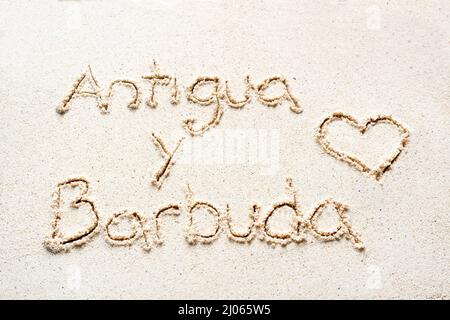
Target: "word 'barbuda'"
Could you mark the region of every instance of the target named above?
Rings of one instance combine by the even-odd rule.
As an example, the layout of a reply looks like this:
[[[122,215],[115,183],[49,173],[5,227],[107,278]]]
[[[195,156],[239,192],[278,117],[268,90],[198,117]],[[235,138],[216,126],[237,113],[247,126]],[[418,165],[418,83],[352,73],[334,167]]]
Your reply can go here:
[[[106,241],[114,246],[128,246],[142,238],[142,249],[149,251],[156,245],[160,245],[164,242],[161,237],[159,220],[161,216],[169,215],[178,216],[185,210],[189,219],[186,232],[186,240],[193,245],[198,243],[205,244],[211,243],[217,239],[222,231],[226,230],[229,240],[240,243],[250,243],[258,236],[262,240],[272,245],[286,245],[292,242],[299,243],[306,241],[306,233],[310,232],[316,239],[323,241],[339,240],[343,237],[351,241],[356,249],[363,249],[364,246],[359,234],[353,230],[347,215],[347,206],[331,199],[321,202],[308,216],[304,216],[300,209],[297,192],[290,177],[286,179],[287,184],[286,191],[289,199],[274,203],[267,212],[261,214],[261,207],[257,204],[253,204],[250,209],[250,224],[244,232],[237,232],[231,217],[231,209],[228,203],[223,211],[213,204],[206,201],[195,200],[189,184],[186,189],[186,204],[177,203],[169,204],[157,210],[149,217],[139,212],[125,210],[111,215],[101,227],[100,215],[94,202],[88,198],[89,188],[89,182],[83,177],[69,179],[59,183],[53,197],[53,205],[54,215],[51,235],[43,242],[47,249],[54,253],[71,250],[71,248],[84,245],[98,233],[100,229],[104,230]],[[76,209],[83,207],[87,208],[91,217],[91,223],[77,231],[67,235],[59,228],[64,215],[62,208],[65,203],[61,192],[66,188],[77,188],[79,191],[77,196],[69,202],[71,208]],[[282,207],[292,212],[292,223],[289,232],[279,232],[270,227],[269,221]],[[333,231],[325,231],[320,229],[317,222],[319,217],[328,206],[337,214],[338,221]],[[210,225],[208,231],[199,231],[198,225],[194,221],[194,215],[200,210],[204,210],[214,218],[214,223]],[[126,233],[118,231],[121,224],[127,225],[131,231]]]

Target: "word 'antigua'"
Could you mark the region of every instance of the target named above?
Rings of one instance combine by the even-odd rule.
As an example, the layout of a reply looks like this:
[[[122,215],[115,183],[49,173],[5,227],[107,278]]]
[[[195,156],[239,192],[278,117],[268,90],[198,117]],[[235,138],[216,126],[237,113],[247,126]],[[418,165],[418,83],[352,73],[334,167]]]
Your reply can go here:
[[[224,112],[223,103],[227,104],[230,108],[239,109],[250,103],[254,93],[260,103],[269,107],[276,107],[284,102],[288,103],[291,111],[295,113],[301,113],[302,109],[298,100],[292,93],[286,78],[279,76],[272,76],[255,85],[251,82],[250,75],[244,78],[245,88],[242,99],[238,99],[233,96],[228,83],[215,76],[199,76],[187,89],[187,102],[203,106],[213,106],[213,111],[210,120],[203,124],[199,124],[197,118],[186,118],[182,124],[186,131],[192,136],[202,135],[211,128],[219,124]],[[142,91],[136,81],[124,79],[113,80],[107,88],[101,88],[89,65],[87,71],[81,74],[75,81],[71,90],[56,110],[59,114],[63,115],[70,109],[71,103],[77,97],[92,97],[96,99],[97,105],[103,113],[108,113],[114,89],[118,86],[127,87],[130,91],[131,95],[128,105],[128,109],[137,109],[141,103]],[[154,109],[159,105],[157,98],[157,87],[170,87],[170,104],[177,105],[180,101],[180,89],[175,76],[161,73],[155,61],[153,69],[149,75],[142,76],[143,81],[149,82],[150,95],[145,104]],[[270,87],[278,87],[282,88],[281,92],[273,96],[268,95],[266,90]],[[198,94],[202,87],[207,87],[211,90],[209,94],[204,96]]]

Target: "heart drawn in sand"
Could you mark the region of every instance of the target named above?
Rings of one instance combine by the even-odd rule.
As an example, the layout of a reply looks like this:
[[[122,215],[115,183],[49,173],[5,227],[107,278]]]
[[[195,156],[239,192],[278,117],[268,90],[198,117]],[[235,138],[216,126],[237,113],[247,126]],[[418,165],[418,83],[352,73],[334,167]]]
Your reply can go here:
[[[382,176],[400,156],[409,141],[409,132],[405,127],[390,116],[379,115],[375,117],[367,119],[364,124],[359,123],[356,119],[351,116],[341,112],[334,112],[323,120],[318,129],[316,137],[319,143],[327,153],[338,159],[348,163],[349,164],[362,172],[370,175],[377,180],[380,180]],[[377,168],[371,168],[355,156],[346,153],[338,150],[333,147],[327,138],[327,126],[334,121],[344,121],[355,128],[359,130],[361,134],[365,134],[370,127],[382,123],[386,123],[395,126],[401,135],[400,143],[395,152],[385,159],[382,162]]]

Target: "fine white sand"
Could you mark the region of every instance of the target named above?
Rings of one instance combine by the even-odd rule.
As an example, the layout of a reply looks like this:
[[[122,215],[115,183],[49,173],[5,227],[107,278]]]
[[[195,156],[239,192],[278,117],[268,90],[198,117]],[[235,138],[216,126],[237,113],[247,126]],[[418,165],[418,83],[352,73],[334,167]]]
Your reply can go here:
[[[153,298],[234,299],[365,298],[409,298],[448,299],[450,294],[450,135],[450,5],[448,1],[205,1],[5,1],[0,1],[0,162],[2,166],[0,173],[0,298]],[[347,205],[350,224],[360,235],[366,249],[357,251],[350,240],[322,242],[307,231],[307,242],[272,246],[258,239],[243,244],[228,240],[226,231],[210,244],[189,244],[185,237],[188,224],[186,185],[190,184],[194,200],[205,200],[224,213],[228,203],[237,229],[244,232],[252,204],[261,205],[261,214],[266,214],[276,202],[293,199],[285,190],[287,177],[292,178],[301,212],[307,217],[324,200],[331,199]],[[73,177],[84,177],[90,182],[88,199],[95,203],[102,227],[114,213],[135,210],[147,217],[165,205],[178,203],[182,206],[180,216],[166,215],[159,220],[162,245],[145,252],[142,237],[130,246],[113,246],[105,240],[104,229],[81,247],[53,254],[42,243],[52,234],[52,195],[58,183]],[[316,139],[316,130],[323,119],[337,110],[350,115],[361,123],[380,114],[390,115],[408,130],[410,142],[379,181],[325,152]],[[302,108],[301,114],[292,112],[287,101],[274,108],[260,103],[253,91],[251,102],[241,109],[232,109],[222,100],[224,114],[216,126],[206,131],[203,137],[191,137],[182,125],[184,119],[197,117],[196,127],[210,121],[215,107],[188,103],[185,89],[200,76],[219,77],[222,85],[226,79],[235,99],[243,99],[246,74],[255,85],[272,76],[284,76]],[[355,156],[373,169],[399,148],[400,138],[397,128],[384,123],[371,127],[364,136],[343,121],[329,125],[327,138],[334,147]],[[76,98],[63,116],[55,111],[89,64],[103,91],[115,80],[128,79],[137,82],[143,99],[136,111],[128,108],[130,90],[122,86],[115,87],[108,114],[102,114],[93,98]],[[157,108],[147,106],[151,85],[141,77],[151,74],[153,59],[157,60],[161,72],[176,77],[180,88],[180,104],[170,104],[170,88],[157,87]],[[68,188],[60,227],[70,233],[90,223],[93,217],[85,204],[78,209],[68,207],[78,190]],[[150,181],[165,160],[151,138],[154,131],[172,152],[181,136],[184,140],[174,156],[175,162],[158,190]],[[290,210],[279,211],[270,222],[272,230],[289,231]],[[215,222],[213,216],[201,211],[194,217],[200,231],[209,232]],[[329,207],[318,225],[332,229],[338,222]],[[244,146],[240,151],[223,145],[237,134]],[[271,87],[266,94],[278,95],[283,87]],[[130,233],[124,225],[114,232]],[[206,97],[210,87],[198,91]],[[248,155],[256,147],[257,157]]]

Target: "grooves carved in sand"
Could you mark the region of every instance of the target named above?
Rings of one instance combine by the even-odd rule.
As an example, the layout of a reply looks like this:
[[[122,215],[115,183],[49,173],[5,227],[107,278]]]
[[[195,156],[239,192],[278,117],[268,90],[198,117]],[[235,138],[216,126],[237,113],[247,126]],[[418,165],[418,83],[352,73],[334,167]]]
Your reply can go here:
[[[152,179],[151,184],[157,188],[160,189],[162,185],[164,180],[166,179],[170,172],[170,168],[174,165],[175,161],[174,160],[174,155],[180,146],[184,138],[181,138],[172,152],[169,151],[169,150],[161,138],[154,133],[152,133],[152,139],[154,144],[156,148],[160,151],[161,155],[165,161],[162,167],[155,172]]]
[[[198,77],[187,89],[187,102],[204,106],[213,106],[212,116],[206,123],[200,124],[197,118],[191,117],[183,120],[182,125],[191,136],[200,136],[210,129],[218,125],[224,113],[223,103],[234,109],[240,109],[251,102],[253,92],[256,96],[259,102],[268,107],[276,107],[284,102],[289,103],[289,107],[292,112],[297,114],[302,111],[299,101],[293,94],[286,78],[279,76],[273,76],[264,80],[257,86],[253,85],[248,75],[244,78],[245,88],[242,100],[238,100],[231,94],[228,80],[222,84],[221,78],[214,76],[208,76]],[[123,86],[131,90],[131,99],[128,104],[129,109],[137,109],[141,102],[142,93],[136,82],[124,79],[112,81],[105,94],[94,76],[91,68],[89,65],[87,70],[75,81],[71,90],[55,111],[62,115],[69,111],[72,100],[77,97],[92,97],[96,99],[98,108],[104,113],[109,113],[113,89],[117,86]],[[171,86],[170,101],[173,105],[180,104],[180,92],[176,77],[161,73],[155,60],[153,64],[151,75],[141,77],[150,83],[150,96],[146,103],[150,108],[156,108],[159,103],[157,99],[157,87],[164,87]],[[197,92],[202,86],[213,85],[213,89],[208,97],[198,97]],[[279,84],[284,90],[276,96],[267,96],[266,92],[269,87]],[[84,87],[89,86],[93,89],[88,89]]]
[[[186,198],[187,203],[186,208],[188,221],[186,233],[186,239],[189,244],[209,244],[217,240],[222,230],[227,230],[229,240],[238,243],[250,243],[258,234],[260,239],[273,246],[280,245],[284,246],[292,242],[300,243],[305,241],[307,231],[311,232],[314,237],[321,241],[331,241],[338,240],[343,237],[351,241],[356,249],[365,249],[359,234],[352,227],[347,215],[347,209],[345,205],[331,199],[325,200],[318,205],[309,216],[304,216],[299,208],[298,197],[291,178],[287,178],[287,193],[290,199],[285,201],[274,203],[266,214],[258,215],[262,208],[257,204],[252,205],[250,212],[250,224],[245,232],[236,232],[231,216],[230,204],[226,204],[224,212],[210,202],[201,200],[194,200],[191,188],[187,185]],[[100,216],[93,202],[85,197],[89,190],[89,182],[84,178],[71,178],[57,184],[57,188],[54,194],[53,203],[54,216],[51,226],[51,236],[44,240],[44,246],[53,253],[68,251],[74,247],[83,245],[93,238],[98,232],[100,224]],[[146,251],[150,251],[154,244],[159,245],[163,244],[161,236],[159,219],[164,215],[179,216],[183,210],[181,204],[172,203],[161,208],[152,214],[148,218],[143,214],[134,210],[123,210],[110,216],[103,226],[106,242],[113,246],[130,246],[138,240],[143,238],[142,248]],[[80,192],[70,203],[72,207],[77,209],[84,205],[88,205],[94,217],[93,222],[70,235],[63,234],[58,226],[62,216],[61,206],[63,202],[60,190],[65,187],[79,188]],[[268,223],[271,218],[284,206],[292,211],[292,224],[289,232],[281,232],[272,229]],[[317,220],[327,206],[331,207],[338,217],[338,223],[334,231],[325,231],[318,229]],[[210,227],[208,232],[200,232],[193,218],[196,211],[202,209],[207,211],[214,219],[214,223]],[[132,230],[125,233],[118,232],[118,228],[123,222]]]
[[[380,180],[383,175],[398,159],[400,155],[405,149],[409,141],[409,132],[407,128],[390,116],[380,115],[368,119],[364,122],[360,123],[353,117],[342,112],[334,112],[322,121],[317,131],[316,136],[317,141],[327,153],[339,160],[341,160],[360,171],[368,174],[378,180]],[[359,130],[361,134],[366,133],[369,128],[380,123],[387,123],[394,126],[401,133],[401,140],[399,145],[395,152],[386,159],[376,168],[371,168],[358,158],[356,156],[348,154],[333,147],[327,138],[327,126],[334,121],[344,121]]]
[[[94,204],[94,202],[86,198],[89,191],[89,183],[84,177],[79,177],[75,178],[71,178],[57,184],[56,190],[53,194],[52,208],[54,212],[53,220],[51,225],[52,229],[51,236],[45,239],[44,243],[48,250],[54,253],[70,250],[72,247],[81,246],[93,237],[98,232],[99,226],[99,215]],[[89,226],[71,235],[65,235],[60,229],[60,221],[62,217],[61,207],[63,202],[61,196],[61,192],[64,187],[78,188],[80,191],[78,196],[70,202],[70,206],[77,209],[85,205],[89,207],[94,217],[94,222]]]

